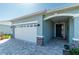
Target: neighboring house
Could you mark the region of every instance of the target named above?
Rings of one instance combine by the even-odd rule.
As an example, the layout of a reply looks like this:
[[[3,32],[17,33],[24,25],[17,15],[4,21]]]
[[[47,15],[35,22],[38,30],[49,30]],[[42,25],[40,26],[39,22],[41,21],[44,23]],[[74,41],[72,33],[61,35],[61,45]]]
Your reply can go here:
[[[70,42],[70,44],[74,42],[79,42],[79,5],[76,5],[68,7],[58,9],[50,10],[46,10],[38,12],[28,15],[27,15],[20,17],[10,20],[11,21],[13,25],[12,26],[13,33],[13,37],[19,39],[32,42],[39,44],[37,45],[42,45],[48,43],[48,42],[51,38],[53,40],[55,38],[62,38],[64,40],[68,41],[69,44]]]
[[[11,22],[1,21],[0,22],[0,34],[12,34],[11,26]]]

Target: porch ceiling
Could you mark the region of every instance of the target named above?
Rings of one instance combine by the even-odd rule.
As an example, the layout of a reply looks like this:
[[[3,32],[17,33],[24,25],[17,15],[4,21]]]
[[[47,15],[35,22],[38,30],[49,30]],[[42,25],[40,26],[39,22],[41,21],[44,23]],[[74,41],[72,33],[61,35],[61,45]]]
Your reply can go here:
[[[56,22],[63,21],[61,22],[66,21],[71,17],[69,16],[57,16],[50,19],[51,20],[54,22]]]
[[[70,20],[68,19],[74,17],[74,14],[66,14],[62,13],[64,14],[57,14],[49,16],[44,18],[44,20],[51,20],[55,22],[56,21],[65,21]],[[75,14],[75,16],[76,16],[76,15]]]

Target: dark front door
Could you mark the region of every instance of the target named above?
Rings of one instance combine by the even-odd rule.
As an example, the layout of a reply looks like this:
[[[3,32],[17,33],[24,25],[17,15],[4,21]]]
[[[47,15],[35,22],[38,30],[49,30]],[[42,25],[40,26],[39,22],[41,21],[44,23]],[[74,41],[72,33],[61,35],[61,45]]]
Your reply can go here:
[[[56,37],[63,37],[62,32],[62,28],[63,24],[56,24]]]

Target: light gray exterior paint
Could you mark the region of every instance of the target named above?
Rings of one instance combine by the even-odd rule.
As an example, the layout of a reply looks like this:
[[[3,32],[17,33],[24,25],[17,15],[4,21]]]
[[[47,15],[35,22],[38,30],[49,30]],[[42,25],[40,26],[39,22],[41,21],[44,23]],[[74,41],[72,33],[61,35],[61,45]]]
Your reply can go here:
[[[28,17],[24,18],[18,19],[14,21],[12,21],[13,26],[15,23],[15,25],[20,23],[24,23],[27,22],[25,23],[29,22],[36,21],[42,18],[40,17],[43,15],[38,15],[30,17],[26,18]]]
[[[50,20],[46,20],[48,21],[44,21],[43,33],[44,37],[44,43],[48,43],[50,39],[52,39],[54,36],[54,23]]]
[[[71,18],[69,21],[69,42],[72,43],[72,39],[74,38],[74,20],[76,19]]]
[[[39,16],[37,19],[37,21],[40,26],[37,26],[37,36],[43,36],[43,24],[44,20],[43,22],[43,17],[44,16],[40,15]]]
[[[74,38],[79,39],[79,17],[75,17],[77,18],[73,18],[75,19],[74,22]]]

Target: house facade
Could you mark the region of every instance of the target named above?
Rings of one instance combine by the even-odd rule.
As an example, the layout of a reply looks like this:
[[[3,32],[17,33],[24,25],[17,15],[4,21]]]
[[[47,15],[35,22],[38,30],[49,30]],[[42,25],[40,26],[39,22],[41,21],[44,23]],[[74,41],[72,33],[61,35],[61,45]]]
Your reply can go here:
[[[77,44],[78,46],[79,38],[79,5],[73,5],[75,6],[71,6],[58,9],[51,10],[47,10],[41,11],[28,15],[27,15],[20,17],[10,20],[11,24],[12,22],[12,27],[11,27],[13,35],[13,39],[14,38],[18,39],[32,42],[37,44],[38,45],[43,45],[48,43],[50,39],[51,40],[52,40],[56,38],[59,39],[66,40],[69,44],[74,43],[72,44]]]

